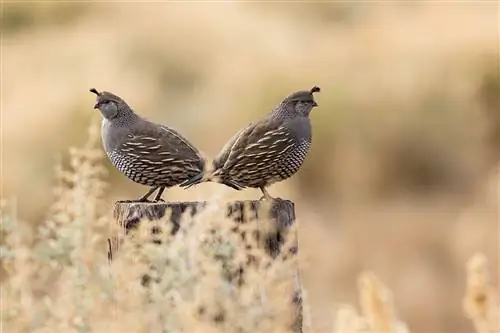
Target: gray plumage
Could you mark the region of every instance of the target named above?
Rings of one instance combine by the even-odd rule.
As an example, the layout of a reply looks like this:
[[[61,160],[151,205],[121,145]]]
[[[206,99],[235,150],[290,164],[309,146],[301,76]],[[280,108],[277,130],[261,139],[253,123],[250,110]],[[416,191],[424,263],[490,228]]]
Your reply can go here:
[[[238,190],[248,187],[255,188],[260,188],[266,198],[272,198],[265,189],[268,185],[287,179],[296,173],[303,163],[311,146],[312,134],[309,116],[311,110],[318,105],[314,100],[313,93],[321,91],[319,87],[314,87],[309,91],[298,91],[288,96],[269,114],[264,118],[242,129],[232,137],[213,161],[213,170],[207,175],[201,173],[182,185],[188,187],[206,181],[216,181]]]
[[[89,90],[97,95],[97,101],[93,108],[100,110],[103,116],[101,133],[104,149],[112,164],[134,182],[151,187],[150,191],[138,201],[147,201],[148,197],[158,189],[158,193],[154,200],[159,201],[164,189],[178,185],[188,180],[203,171],[205,162],[197,149],[186,139],[182,137],[179,133],[168,127],[148,121],[135,113],[123,99],[109,92],[99,92],[95,89]]]

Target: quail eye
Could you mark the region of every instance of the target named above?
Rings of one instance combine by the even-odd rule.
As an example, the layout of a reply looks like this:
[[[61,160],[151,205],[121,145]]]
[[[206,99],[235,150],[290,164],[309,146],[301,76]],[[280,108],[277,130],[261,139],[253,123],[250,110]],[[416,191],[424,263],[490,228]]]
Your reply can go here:
[[[104,108],[108,108],[112,106],[113,105],[112,101],[108,100],[100,100],[102,101],[98,101],[97,105],[99,106],[97,107]]]

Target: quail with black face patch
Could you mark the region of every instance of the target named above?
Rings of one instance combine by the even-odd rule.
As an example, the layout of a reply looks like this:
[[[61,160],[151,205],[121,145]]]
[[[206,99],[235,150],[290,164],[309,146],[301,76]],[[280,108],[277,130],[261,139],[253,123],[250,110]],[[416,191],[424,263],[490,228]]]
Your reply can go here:
[[[186,139],[174,130],[165,126],[151,122],[136,114],[130,106],[122,99],[116,95],[105,91],[99,92],[92,87],[91,92],[98,96],[94,108],[99,109],[103,117],[101,134],[105,152],[112,163],[115,167],[133,181],[152,188],[138,201],[149,201],[148,198],[157,190],[159,191],[153,201],[160,201],[163,191],[167,188],[178,185],[190,179],[204,170],[205,162],[199,151]]]
[[[316,86],[308,91],[298,91],[288,96],[269,114],[261,120],[250,124],[234,135],[226,144],[219,154],[213,161],[213,169],[200,173],[180,186],[188,187],[206,181],[216,181],[238,190],[248,187],[253,188],[258,188],[262,191],[264,199],[273,199],[265,188],[272,184],[284,180],[295,174],[303,163],[311,146],[312,134],[309,116],[312,109],[318,105],[314,99],[313,93],[320,92],[320,88]]]

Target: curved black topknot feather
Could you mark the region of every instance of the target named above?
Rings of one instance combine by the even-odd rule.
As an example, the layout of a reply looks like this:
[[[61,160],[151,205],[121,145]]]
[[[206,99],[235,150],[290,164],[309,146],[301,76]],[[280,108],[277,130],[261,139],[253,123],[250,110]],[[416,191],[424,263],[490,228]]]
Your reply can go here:
[[[98,96],[100,96],[100,94],[95,88],[91,88],[90,90],[89,88],[89,91],[97,95]]]
[[[316,92],[320,92],[321,91],[320,87],[316,86],[315,86],[311,88],[310,92],[311,94]]]

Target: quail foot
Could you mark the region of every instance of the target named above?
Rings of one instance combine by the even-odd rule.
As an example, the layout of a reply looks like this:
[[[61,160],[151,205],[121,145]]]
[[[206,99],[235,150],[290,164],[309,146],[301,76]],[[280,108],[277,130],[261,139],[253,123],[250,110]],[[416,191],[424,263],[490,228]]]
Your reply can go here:
[[[238,190],[248,187],[253,188],[259,188],[263,194],[262,199],[273,199],[266,189],[271,184],[285,180],[295,174],[302,165],[311,146],[312,133],[309,116],[312,109],[319,105],[315,102],[313,94],[320,91],[319,87],[315,86],[308,91],[298,91],[285,98],[272,112],[262,119],[245,127],[235,134],[226,144],[212,163],[212,169],[201,172],[180,186],[188,187],[206,181],[215,181]]]
[[[112,93],[104,91],[99,92],[93,87],[91,92],[97,95],[96,102],[94,109],[99,109],[103,117],[101,134],[104,149],[111,163],[121,172],[134,182],[150,187],[149,191],[137,201],[145,202],[157,190],[159,190],[153,201],[160,201],[165,189],[178,185],[192,178],[204,170],[205,162],[199,151],[186,139],[169,127],[151,122],[135,113],[133,109],[121,98]]]

